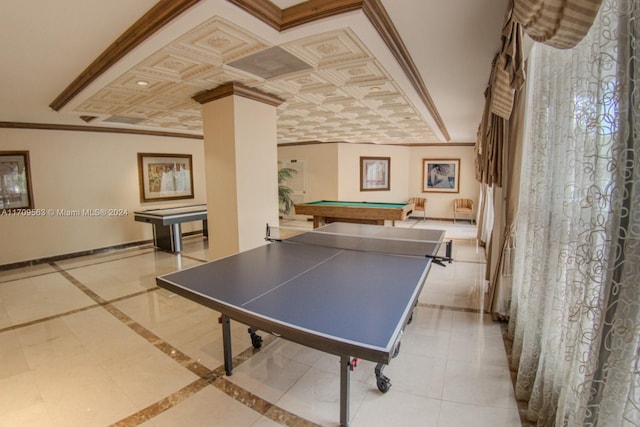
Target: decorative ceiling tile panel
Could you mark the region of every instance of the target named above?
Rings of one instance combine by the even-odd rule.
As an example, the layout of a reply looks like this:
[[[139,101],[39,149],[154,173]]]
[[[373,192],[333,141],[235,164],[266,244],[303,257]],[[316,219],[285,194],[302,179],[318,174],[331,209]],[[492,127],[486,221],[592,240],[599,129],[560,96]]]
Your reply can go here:
[[[194,59],[214,65],[220,66],[267,48],[268,44],[253,34],[219,17],[214,17],[169,45],[167,49],[191,55]]]
[[[114,81],[110,86],[112,89],[116,90],[127,91],[133,93],[137,93],[142,96],[146,96],[157,93],[169,87],[174,86],[175,82],[162,78],[161,76],[157,77],[146,75],[142,73],[137,73],[134,69]],[[138,82],[146,82],[146,86],[141,86]]]
[[[213,68],[214,65],[204,63],[191,59],[186,56],[166,51],[161,51],[136,67],[136,71],[142,74],[156,77],[161,77],[172,81],[179,82],[190,80],[207,71]]]
[[[115,89],[111,89],[102,91],[101,97],[94,102],[106,105],[112,105],[117,108],[120,107],[124,107],[137,104],[147,98],[143,95],[134,91],[129,91]]]
[[[91,100],[82,104],[75,112],[82,113],[90,113],[100,115],[111,115],[115,114],[120,111],[123,110],[123,106],[109,102],[98,100]]]
[[[373,59],[373,57],[350,29],[346,28],[332,32],[315,35],[283,45],[282,47],[306,62],[318,68],[331,67],[342,63],[346,63],[366,59]]]
[[[270,78],[262,78],[252,73],[229,66],[230,62],[244,58],[272,47],[253,34],[222,19],[214,17],[152,55],[96,93],[76,108],[76,113],[97,115],[101,121],[114,116],[121,117],[124,124],[129,119],[147,127],[165,129],[173,128],[202,133],[201,105],[192,100],[193,95],[231,81],[236,81],[275,95],[286,101],[277,108],[278,120],[277,138],[280,143],[304,141],[331,141],[401,143],[406,141],[427,142],[436,140],[434,132],[417,112],[414,106],[395,84],[381,65],[367,50],[349,28],[316,35],[287,43],[279,47],[300,60],[310,64],[313,68]],[[146,81],[146,86],[140,86],[140,80]]]

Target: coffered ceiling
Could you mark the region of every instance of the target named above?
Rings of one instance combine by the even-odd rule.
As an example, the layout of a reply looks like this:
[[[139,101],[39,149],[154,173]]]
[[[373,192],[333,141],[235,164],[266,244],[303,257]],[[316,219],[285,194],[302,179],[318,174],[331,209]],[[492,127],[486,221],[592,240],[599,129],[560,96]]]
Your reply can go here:
[[[87,7],[85,0],[61,0],[34,5],[30,2],[2,2],[0,24],[5,30],[0,47],[4,59],[0,77],[7,88],[0,107],[0,119],[5,125],[20,124],[99,127],[175,133],[197,136],[202,134],[201,106],[192,96],[231,81],[280,97],[284,102],[277,107],[279,144],[314,141],[397,144],[418,144],[443,142],[473,142],[482,111],[484,91],[492,59],[497,49],[507,0],[376,0],[387,22],[376,18],[356,1],[334,1],[357,6],[351,10],[281,31],[234,3],[265,4],[279,11],[306,2],[281,0],[270,3],[250,1],[202,0],[194,3],[120,58],[112,61],[60,106],[55,102],[71,83],[90,71],[89,65],[114,46],[113,42],[156,4],[151,0],[96,2],[95,8]],[[31,22],[32,35],[22,25]]]

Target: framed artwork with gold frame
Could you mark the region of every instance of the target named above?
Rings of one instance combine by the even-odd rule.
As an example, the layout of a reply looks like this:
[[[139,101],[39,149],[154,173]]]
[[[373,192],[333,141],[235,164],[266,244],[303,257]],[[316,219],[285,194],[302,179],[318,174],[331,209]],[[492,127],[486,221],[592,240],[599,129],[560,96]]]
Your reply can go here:
[[[139,184],[140,186],[140,198],[141,202],[147,202],[184,199],[190,199],[194,198],[192,164],[192,155],[188,154],[139,153],[138,154]]]

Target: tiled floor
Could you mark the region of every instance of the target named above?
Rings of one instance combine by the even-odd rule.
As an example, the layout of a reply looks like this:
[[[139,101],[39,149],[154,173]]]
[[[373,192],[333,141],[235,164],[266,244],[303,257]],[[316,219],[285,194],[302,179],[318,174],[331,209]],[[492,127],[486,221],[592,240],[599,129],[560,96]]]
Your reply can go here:
[[[222,342],[216,313],[155,286],[155,276],[205,262],[208,256],[206,240],[196,236],[185,238],[185,251],[177,256],[145,246],[0,272],[0,427],[27,426],[212,426],[339,425],[339,358],[268,336],[262,349],[254,352],[245,327],[233,322],[235,368],[232,377],[225,377],[222,367]],[[454,241],[454,263],[432,268],[411,324],[405,330],[400,353],[384,371],[394,386],[384,395],[377,390],[372,363],[362,361],[351,376],[351,426],[521,426],[500,329],[481,309],[484,302],[484,255],[471,238],[474,228],[468,224],[440,224],[411,220],[397,226],[443,228]],[[282,223],[293,231],[309,227],[304,223]]]

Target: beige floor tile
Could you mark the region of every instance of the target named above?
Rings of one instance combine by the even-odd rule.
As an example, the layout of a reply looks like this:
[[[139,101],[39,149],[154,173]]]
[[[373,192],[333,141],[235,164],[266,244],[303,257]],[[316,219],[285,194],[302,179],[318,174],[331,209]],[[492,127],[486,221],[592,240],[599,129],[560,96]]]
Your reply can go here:
[[[39,380],[35,374],[30,371],[25,371],[0,379],[0,387],[2,397],[0,400],[0,420],[22,417],[26,417],[28,412],[33,408],[40,407],[45,403],[38,387]]]
[[[240,366],[234,369],[232,376],[228,377],[228,380],[270,402],[276,402],[286,393],[287,393],[296,382],[312,368],[310,366],[279,354],[275,354],[266,347],[264,351],[260,351]]]
[[[7,270],[0,270],[0,285],[4,282],[31,277],[37,276],[39,275],[52,273],[56,271],[55,268],[48,264],[45,263],[27,267],[18,268]]]
[[[479,361],[465,361],[447,360],[442,400],[507,409],[516,407],[515,399],[509,369],[505,366],[488,365]]]
[[[391,391],[384,393],[368,392],[364,401],[357,410],[353,417],[350,425],[354,427],[394,426],[413,427],[438,427],[440,400],[426,398],[403,392],[392,387]]]
[[[332,373],[312,367],[294,384],[282,398],[275,402],[278,406],[323,426],[339,425],[340,415],[340,388],[339,367],[336,363],[336,372]],[[370,387],[367,385],[352,379],[350,390],[350,403],[352,416],[356,413]]]
[[[148,422],[141,424],[141,427],[173,427],[177,426],[200,427],[210,427],[216,425],[222,426],[247,427],[255,425],[262,416],[215,388],[210,386],[201,390],[185,401],[160,414]],[[262,425],[268,426],[270,424],[266,423]],[[270,425],[278,425],[274,423]]]
[[[517,409],[513,408],[506,409],[474,405],[463,404],[454,402],[443,401],[441,407],[440,413],[439,426],[444,427],[492,426],[499,427],[520,427],[521,423]]]
[[[46,406],[43,402],[37,402],[23,408],[18,408],[4,414],[0,414],[0,426],[24,426],[53,427],[51,418]]]
[[[76,309],[92,305],[96,303],[59,273],[51,273],[0,283],[0,299],[5,316],[0,316],[0,328],[2,328],[52,316]]]

